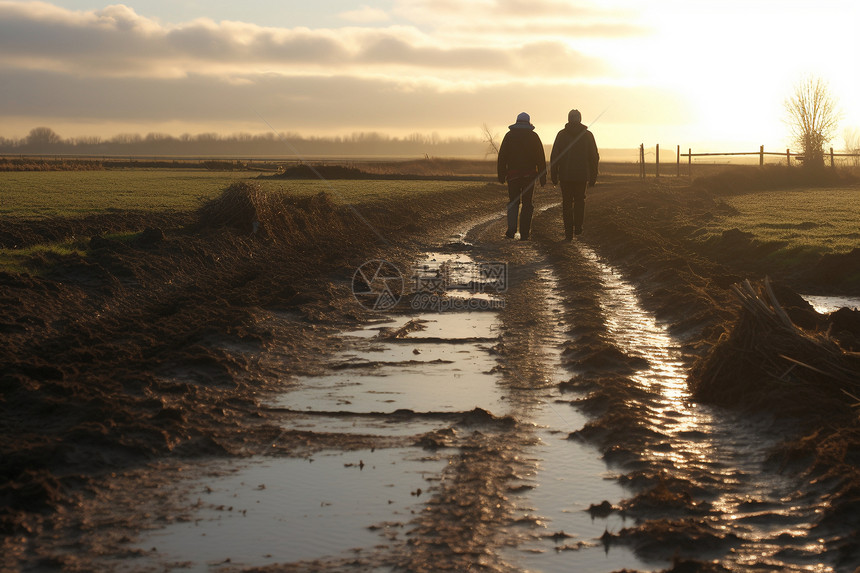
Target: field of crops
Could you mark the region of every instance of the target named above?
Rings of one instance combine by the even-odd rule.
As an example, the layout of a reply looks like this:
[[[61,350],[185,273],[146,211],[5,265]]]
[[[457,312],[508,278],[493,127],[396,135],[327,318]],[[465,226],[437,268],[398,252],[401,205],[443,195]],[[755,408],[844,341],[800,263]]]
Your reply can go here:
[[[108,212],[112,210],[135,210],[154,211],[195,209],[205,200],[218,196],[227,186],[236,181],[256,178],[257,173],[239,172],[213,172],[202,170],[142,170],[127,170],[28,172],[0,172],[0,214],[29,218],[53,216],[70,216]],[[318,181],[263,179],[257,180],[264,189],[307,195],[326,191],[337,202],[356,204],[367,201],[461,188],[465,190],[486,186],[484,182],[450,181],[352,181],[348,180]]]

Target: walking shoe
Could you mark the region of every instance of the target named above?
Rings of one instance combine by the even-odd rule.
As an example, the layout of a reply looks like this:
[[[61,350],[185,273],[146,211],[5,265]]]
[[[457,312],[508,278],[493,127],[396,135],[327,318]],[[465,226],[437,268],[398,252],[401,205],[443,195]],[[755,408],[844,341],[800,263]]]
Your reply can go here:
[[[514,239],[515,237],[515,235],[510,233],[506,233],[505,236],[506,238],[510,239]]]

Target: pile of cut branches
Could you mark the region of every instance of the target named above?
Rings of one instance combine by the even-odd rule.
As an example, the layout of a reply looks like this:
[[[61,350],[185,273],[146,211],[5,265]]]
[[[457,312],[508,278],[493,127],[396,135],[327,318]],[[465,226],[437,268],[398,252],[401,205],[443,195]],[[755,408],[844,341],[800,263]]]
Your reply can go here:
[[[765,280],[755,286],[748,280],[732,286],[742,305],[737,322],[691,370],[690,386],[696,398],[704,402],[771,412],[781,416],[789,416],[812,422],[850,420],[855,416],[860,399],[860,353],[846,351],[826,332],[811,331],[798,327],[789,317],[777,300],[769,280]]]

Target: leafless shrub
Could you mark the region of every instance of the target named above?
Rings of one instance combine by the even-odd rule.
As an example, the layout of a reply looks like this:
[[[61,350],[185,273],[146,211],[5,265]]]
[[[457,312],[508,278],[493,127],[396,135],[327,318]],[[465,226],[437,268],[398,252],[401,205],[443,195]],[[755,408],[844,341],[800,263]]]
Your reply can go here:
[[[824,144],[833,139],[841,115],[834,98],[827,83],[820,78],[809,76],[796,85],[793,94],[785,101],[786,121],[791,130],[791,134],[795,142],[802,150],[804,158],[804,165],[810,167],[822,167],[824,163]]]
[[[485,153],[485,157],[491,155],[498,155],[499,151],[499,145],[498,141],[499,135],[498,133],[493,133],[487,124],[483,122],[481,130],[481,141],[487,145]]]

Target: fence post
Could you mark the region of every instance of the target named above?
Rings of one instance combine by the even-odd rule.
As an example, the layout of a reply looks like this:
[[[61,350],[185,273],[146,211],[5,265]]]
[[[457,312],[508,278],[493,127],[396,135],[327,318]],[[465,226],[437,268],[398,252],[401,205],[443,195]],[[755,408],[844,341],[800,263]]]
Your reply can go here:
[[[680,178],[680,145],[677,145],[676,154],[677,173],[676,176]]]
[[[760,156],[760,166],[763,166],[764,164],[764,145],[761,145],[759,154]]]
[[[790,149],[787,149],[786,152],[787,162],[787,166],[791,166],[791,160]]]
[[[687,177],[693,177],[693,148],[688,146],[687,151]]]
[[[645,172],[645,161],[644,146],[643,142],[640,146],[640,178],[644,179],[646,175]]]
[[[660,168],[659,149],[660,149],[659,144],[656,144],[655,157],[655,177],[659,178],[660,176]]]
[[[833,168],[835,167],[834,156],[834,152],[833,147],[830,147],[830,158],[831,168]]]

